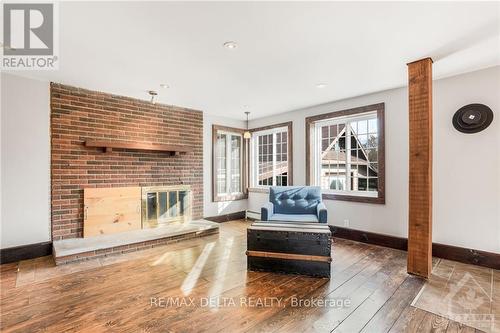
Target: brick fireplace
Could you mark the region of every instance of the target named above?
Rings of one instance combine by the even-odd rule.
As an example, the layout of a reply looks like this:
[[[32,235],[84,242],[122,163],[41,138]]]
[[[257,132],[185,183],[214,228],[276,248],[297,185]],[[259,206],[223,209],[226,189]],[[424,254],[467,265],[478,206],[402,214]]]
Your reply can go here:
[[[51,189],[52,237],[54,241],[65,239],[83,237],[84,203],[84,188],[139,186],[143,187],[185,185],[190,187],[192,204],[192,219],[202,218],[203,208],[203,112],[177,107],[150,103],[145,101],[52,83],[51,88]],[[171,154],[166,152],[115,148],[106,151],[101,148],[84,146],[86,140],[116,140],[143,144],[184,145],[191,146],[192,150],[184,154]]]

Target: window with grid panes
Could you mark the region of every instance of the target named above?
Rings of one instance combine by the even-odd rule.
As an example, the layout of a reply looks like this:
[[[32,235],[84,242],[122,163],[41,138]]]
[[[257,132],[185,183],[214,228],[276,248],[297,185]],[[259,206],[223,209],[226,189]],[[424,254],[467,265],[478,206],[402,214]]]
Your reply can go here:
[[[325,192],[343,193],[370,196],[377,196],[379,180],[378,169],[378,121],[376,112],[368,112],[349,116],[321,120],[314,123],[314,150],[313,154],[314,174],[314,184],[320,186]]]
[[[243,197],[243,138],[241,133],[233,132],[224,129],[220,129],[216,126],[213,130],[215,134],[213,151],[214,157],[214,177],[214,201],[229,200],[234,200]]]
[[[256,187],[277,186],[285,186],[289,185],[289,181],[288,177],[289,173],[288,139],[288,127],[281,127],[261,131],[253,132],[251,144],[253,153],[251,162],[252,182],[252,186]]]

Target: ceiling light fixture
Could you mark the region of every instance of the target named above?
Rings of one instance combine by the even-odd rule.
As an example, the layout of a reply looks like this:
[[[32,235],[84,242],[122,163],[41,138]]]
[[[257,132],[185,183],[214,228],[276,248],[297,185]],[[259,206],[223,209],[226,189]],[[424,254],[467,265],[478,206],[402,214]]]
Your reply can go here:
[[[228,41],[223,44],[224,47],[228,49],[233,49],[237,48],[238,44],[236,42],[232,41]]]
[[[328,85],[324,83],[320,83],[315,86],[320,89],[327,87],[326,86]]]
[[[171,87],[167,84],[163,83],[159,85],[161,86],[160,87],[164,89],[170,88]]]
[[[152,104],[156,104],[155,98],[157,97],[158,93],[155,91],[151,90],[149,91],[148,92],[148,93],[151,97],[150,101]]]
[[[251,132],[249,130],[249,116],[250,112],[248,111],[244,112],[246,115],[246,130],[243,135],[243,138],[246,139],[250,139],[251,137]]]

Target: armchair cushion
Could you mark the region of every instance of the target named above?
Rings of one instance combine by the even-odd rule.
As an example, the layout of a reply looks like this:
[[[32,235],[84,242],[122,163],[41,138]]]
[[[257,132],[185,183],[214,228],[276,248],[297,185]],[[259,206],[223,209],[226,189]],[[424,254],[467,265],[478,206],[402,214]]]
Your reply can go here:
[[[303,186],[299,187],[287,186],[270,187],[269,194],[269,201],[261,209],[261,221],[279,221],[302,222],[314,222],[327,223],[327,210],[322,201],[321,188],[313,186]]]
[[[296,222],[319,222],[317,216],[312,214],[273,214],[269,220],[270,221],[277,221]]]
[[[320,187],[310,186],[302,186],[298,187],[290,186],[277,186],[275,187],[270,187],[269,200],[274,206],[274,213],[285,214],[310,214],[317,215],[317,210],[316,206],[322,201],[321,196],[321,191]]]

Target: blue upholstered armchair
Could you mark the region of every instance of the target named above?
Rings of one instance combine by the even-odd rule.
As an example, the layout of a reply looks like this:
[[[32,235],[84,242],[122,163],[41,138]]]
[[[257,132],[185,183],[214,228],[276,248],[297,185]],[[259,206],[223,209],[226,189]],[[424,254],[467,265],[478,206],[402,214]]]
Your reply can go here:
[[[291,186],[279,186],[275,187],[270,187],[269,196],[269,202],[264,205],[261,209],[261,221],[279,221],[302,222],[312,222],[327,223],[327,211],[322,199],[320,187],[310,186],[295,187]]]

